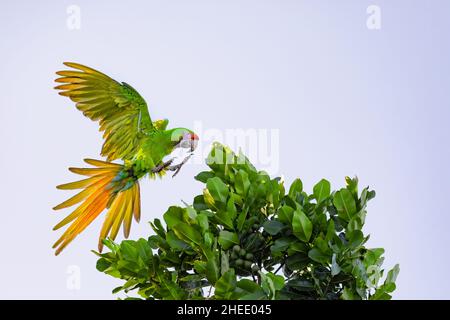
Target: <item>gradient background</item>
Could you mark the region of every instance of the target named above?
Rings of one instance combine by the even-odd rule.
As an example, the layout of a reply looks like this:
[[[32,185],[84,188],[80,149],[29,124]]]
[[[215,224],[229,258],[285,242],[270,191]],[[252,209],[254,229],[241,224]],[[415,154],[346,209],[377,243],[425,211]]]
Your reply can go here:
[[[280,130],[279,171],[289,183],[297,176],[301,177],[307,190],[323,177],[331,180],[333,188],[344,186],[344,176],[357,174],[362,186],[369,185],[377,191],[377,198],[370,203],[365,230],[372,235],[369,246],[386,248],[386,269],[400,262],[401,269],[394,298],[450,298],[449,255],[449,177],[450,99],[448,93],[450,81],[450,1],[424,1],[316,1],[75,1],[26,1],[2,2],[0,13],[0,70],[1,208],[0,254],[1,298],[114,298],[111,291],[119,282],[95,270],[96,257],[88,251],[95,248],[101,220],[96,221],[60,256],[55,258],[50,247],[59,234],[50,230],[68,211],[54,213],[51,207],[68,197],[68,193],[56,190],[55,185],[73,180],[75,176],[67,171],[67,166],[79,166],[84,157],[98,157],[101,141],[96,124],[85,119],[69,100],[55,94],[53,80],[63,61],[77,61],[101,70],[116,79],[130,83],[147,99],[153,119],[167,117],[173,126],[189,126],[200,120],[205,129],[247,128]],[[142,183],[143,221],[132,228],[132,238],[149,235],[150,228],[145,222],[161,215],[168,206],[199,193],[202,187],[191,178],[205,165],[191,163],[174,179]],[[373,31],[366,27],[366,8],[373,4],[381,6],[382,30]],[[72,3],[81,7],[81,30],[68,30],[66,7]],[[68,268],[71,264],[80,267],[81,284],[80,291],[67,288]]]

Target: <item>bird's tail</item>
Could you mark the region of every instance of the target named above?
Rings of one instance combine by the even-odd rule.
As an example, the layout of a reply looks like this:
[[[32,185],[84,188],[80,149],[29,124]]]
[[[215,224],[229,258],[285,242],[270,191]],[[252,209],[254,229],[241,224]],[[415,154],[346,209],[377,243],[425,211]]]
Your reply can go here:
[[[75,210],[55,226],[54,231],[70,223],[70,225],[60,238],[57,240],[53,246],[56,250],[55,254],[57,255],[98,216],[106,209],[108,209],[100,234],[98,246],[99,251],[102,251],[103,245],[103,240],[109,235],[110,239],[115,239],[122,223],[125,239],[129,234],[133,215],[137,222],[140,218],[140,193],[138,181],[125,170],[123,165],[98,160],[88,159],[84,161],[94,167],[88,168],[69,168],[69,171],[89,177],[86,179],[57,186],[58,189],[68,190],[79,189],[84,189],[72,197],[53,208],[55,210],[66,208],[74,205],[79,204]]]

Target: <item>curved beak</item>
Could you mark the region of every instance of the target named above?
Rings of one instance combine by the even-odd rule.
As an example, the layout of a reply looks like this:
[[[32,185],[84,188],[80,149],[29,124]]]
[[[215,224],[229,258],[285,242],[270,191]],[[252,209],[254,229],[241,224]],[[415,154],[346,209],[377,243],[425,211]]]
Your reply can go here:
[[[198,140],[191,140],[190,145],[190,151],[192,152],[196,149],[198,144]]]
[[[191,136],[190,143],[190,149],[192,153],[197,147],[199,138],[194,132]]]

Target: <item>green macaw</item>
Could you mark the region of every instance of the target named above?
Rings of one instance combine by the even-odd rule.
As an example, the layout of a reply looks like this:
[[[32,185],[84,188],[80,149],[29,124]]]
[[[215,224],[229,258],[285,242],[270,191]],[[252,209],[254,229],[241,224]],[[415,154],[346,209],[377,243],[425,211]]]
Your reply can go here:
[[[65,62],[65,65],[74,69],[56,72],[60,77],[55,80],[59,85],[54,89],[62,90],[59,94],[70,98],[85,116],[94,121],[98,121],[105,140],[100,154],[106,157],[106,161],[87,159],[83,160],[94,167],[87,168],[69,168],[70,171],[89,178],[57,186],[58,189],[83,189],[79,193],[55,207],[55,211],[81,203],[75,210],[53,228],[56,230],[70,223],[70,225],[53,246],[56,256],[98,216],[106,209],[107,213],[99,236],[98,249],[102,251],[104,239],[108,236],[112,239],[116,237],[121,225],[123,225],[124,237],[128,237],[133,216],[137,222],[140,218],[140,200],[139,179],[147,175],[153,178],[164,175],[167,170],[174,171],[175,176],[197,146],[198,136],[191,130],[184,128],[167,129],[168,120],[152,121],[145,101],[136,90],[124,82],[120,83],[100,72],[80,64]],[[172,153],[175,148],[187,148],[191,153],[180,164],[172,165],[173,159],[163,162],[164,158]],[[118,159],[124,160],[122,164],[111,162]]]

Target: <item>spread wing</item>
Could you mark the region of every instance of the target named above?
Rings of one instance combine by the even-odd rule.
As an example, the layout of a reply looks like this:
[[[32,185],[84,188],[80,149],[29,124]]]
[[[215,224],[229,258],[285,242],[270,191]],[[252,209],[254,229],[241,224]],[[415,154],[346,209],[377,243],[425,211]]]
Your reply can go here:
[[[62,91],[58,94],[68,97],[76,103],[76,107],[87,117],[94,121],[99,121],[100,131],[104,132],[103,136],[105,141],[102,147],[101,155],[107,157],[108,161],[119,159],[130,159],[135,155],[145,134],[158,129],[153,126],[145,100],[140,96],[138,92],[125,82],[119,83],[103,73],[77,63],[65,62],[63,64],[76,70],[59,71],[55,74],[61,76],[54,81],[61,84],[54,88]]]

